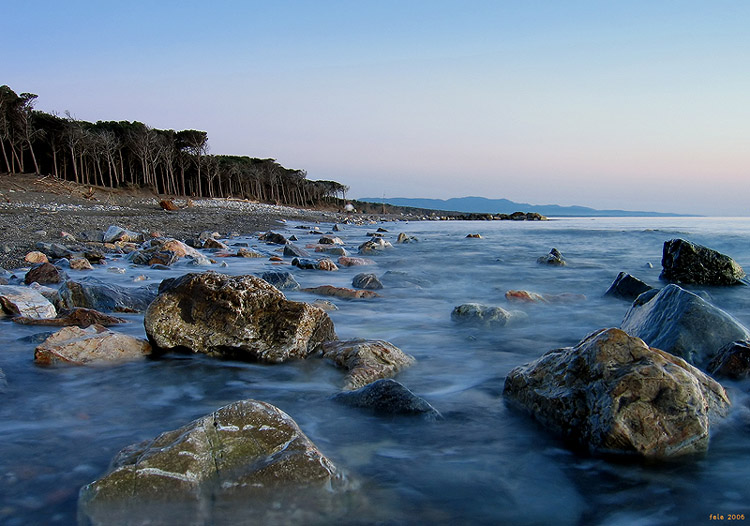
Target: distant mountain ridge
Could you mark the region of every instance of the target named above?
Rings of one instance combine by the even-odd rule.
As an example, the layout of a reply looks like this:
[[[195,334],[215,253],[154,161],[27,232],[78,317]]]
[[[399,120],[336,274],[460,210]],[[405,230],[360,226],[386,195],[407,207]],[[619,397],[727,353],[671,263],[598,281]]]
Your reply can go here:
[[[624,217],[644,216],[649,217],[676,217],[686,215],[682,214],[646,211],[602,210],[581,206],[541,205],[534,205],[514,202],[507,199],[491,199],[482,197],[470,196],[469,197],[453,198],[445,200],[441,199],[413,198],[383,198],[363,197],[358,200],[376,203],[384,203],[399,206],[458,212],[472,213],[509,214],[516,212],[536,212],[546,216]]]

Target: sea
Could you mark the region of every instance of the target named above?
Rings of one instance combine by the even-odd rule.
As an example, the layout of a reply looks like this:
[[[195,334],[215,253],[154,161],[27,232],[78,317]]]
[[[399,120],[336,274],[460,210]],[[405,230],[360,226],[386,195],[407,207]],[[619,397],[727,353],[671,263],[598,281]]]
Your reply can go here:
[[[654,217],[645,218],[553,218],[548,221],[402,221],[340,226],[336,234],[351,254],[380,227],[394,248],[372,257],[376,264],[331,272],[293,268],[289,260],[218,258],[209,269],[233,275],[258,274],[270,270],[288,270],[304,288],[325,285],[351,287],[354,275],[365,272],[387,277],[378,297],[364,301],[329,298],[339,309],[329,313],[340,339],[362,338],[387,340],[417,359],[395,379],[440,411],[441,419],[386,415],[342,405],[331,398],[343,387],[346,373],[321,357],[274,365],[178,354],[119,365],[46,368],[33,364],[34,349],[53,329],[19,325],[0,318],[0,366],[7,380],[0,388],[0,525],[76,524],[79,489],[102,475],[120,449],[175,429],[237,400],[254,399],[271,403],[290,415],[313,442],[357,487],[371,505],[350,507],[337,514],[309,503],[314,523],[365,524],[649,525],[705,524],[717,516],[750,518],[750,380],[721,380],[734,404],[730,416],[713,426],[707,454],[668,462],[644,462],[631,458],[612,460],[573,450],[530,417],[506,404],[502,392],[507,372],[557,348],[574,345],[595,330],[619,326],[630,304],[604,294],[620,271],[660,288],[662,246],[666,240],[681,238],[719,250],[750,270],[750,218]],[[167,271],[132,265],[126,257],[113,257],[93,271],[68,271],[73,279],[85,275],[133,288],[188,273],[207,270],[181,261]],[[499,328],[459,325],[450,318],[455,306],[475,302],[521,312],[514,323]],[[750,287],[687,287],[750,327]],[[334,224],[288,222],[274,230],[298,238],[299,247],[316,243]],[[529,304],[509,302],[504,295],[510,290],[524,290],[544,295],[570,295],[567,302]],[[225,240],[231,246],[247,246],[271,257],[280,247],[260,242],[255,232]],[[231,509],[232,524],[253,524],[254,503],[251,495]],[[113,329],[145,339],[142,314],[123,314],[129,322]],[[556,247],[568,262],[561,268],[536,263]],[[303,291],[284,291],[289,300],[312,302],[319,297]],[[396,244],[401,232],[419,241]],[[175,523],[190,524],[191,517],[175,517]]]

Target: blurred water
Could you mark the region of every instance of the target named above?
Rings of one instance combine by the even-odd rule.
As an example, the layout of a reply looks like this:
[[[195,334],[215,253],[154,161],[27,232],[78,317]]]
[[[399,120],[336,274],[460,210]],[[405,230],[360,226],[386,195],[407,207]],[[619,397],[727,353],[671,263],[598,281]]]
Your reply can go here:
[[[409,418],[385,418],[337,404],[328,399],[343,386],[344,373],[320,359],[272,366],[181,355],[110,367],[44,368],[33,365],[33,347],[49,328],[22,326],[0,319],[0,365],[9,383],[0,401],[0,524],[74,524],[78,489],[102,474],[120,448],[175,428],[233,401],[249,397],[270,402],[290,414],[317,446],[377,501],[378,515],[351,516],[351,522],[486,524],[671,524],[704,522],[710,514],[748,513],[747,456],[750,415],[747,382],[725,382],[735,405],[729,419],[714,428],[711,449],[705,457],[671,464],[614,463],[568,451],[556,438],[504,405],[501,394],[507,371],[554,348],[575,344],[592,330],[619,325],[629,304],[601,296],[621,270],[658,287],[662,243],[679,236],[729,254],[750,269],[750,220],[743,218],[569,218],[543,222],[423,222],[383,224],[395,249],[374,258],[376,266],[343,268],[336,272],[303,270],[262,259],[216,258],[229,266],[211,269],[236,275],[281,268],[292,272],[304,288],[327,284],[350,287],[354,274],[400,272],[420,282],[420,286],[386,287],[379,298],[367,301],[334,300],[340,310],[330,313],[340,338],[360,337],[386,339],[417,358],[417,364],[399,375],[397,379],[436,407],[446,418],[436,423]],[[526,312],[527,320],[495,330],[455,326],[449,317],[453,307],[466,302],[478,302]],[[201,269],[181,263],[167,272],[133,267],[122,258],[88,274],[126,286],[137,286]],[[745,287],[694,289],[750,327],[750,297]],[[504,293],[515,288],[546,294],[576,293],[587,298],[569,303],[533,305],[506,302]],[[362,227],[345,226],[337,234],[352,253],[378,225]],[[569,265],[558,269],[535,263],[553,247],[561,250]],[[145,338],[141,315],[126,315],[130,323],[115,329]],[[270,254],[277,248],[248,237],[230,240]],[[321,234],[289,227],[302,246],[317,241]],[[399,231],[418,237],[419,243],[395,245]],[[313,301],[316,297],[303,292],[286,292],[290,300]],[[483,239],[466,239],[468,233],[480,233]],[[317,225],[323,233],[332,225]],[[245,512],[238,502],[237,517]]]

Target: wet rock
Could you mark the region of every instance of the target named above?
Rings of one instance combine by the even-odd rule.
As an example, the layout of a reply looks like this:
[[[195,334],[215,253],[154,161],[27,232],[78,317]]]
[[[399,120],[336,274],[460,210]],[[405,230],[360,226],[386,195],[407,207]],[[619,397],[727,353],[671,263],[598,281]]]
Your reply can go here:
[[[384,239],[374,237],[360,245],[358,248],[360,254],[377,254],[381,253],[386,250],[392,248],[392,244]]]
[[[709,374],[737,380],[750,377],[750,341],[743,340],[729,343],[720,349],[715,357],[710,363],[707,370]]]
[[[367,258],[355,257],[343,256],[338,258],[338,264],[343,267],[372,265],[376,263],[372,260]]]
[[[82,307],[104,312],[140,313],[145,311],[149,304],[156,296],[156,286],[152,285],[141,287],[122,287],[103,282],[92,277],[85,277],[75,281],[67,280],[60,288],[60,295],[62,307],[66,309],[71,309],[75,307]]]
[[[391,379],[379,379],[365,386],[353,391],[340,392],[332,398],[337,402],[353,407],[370,409],[379,414],[423,415],[430,419],[437,419],[442,415],[426,401],[395,380]]]
[[[333,311],[337,311],[338,307],[330,301],[321,299],[316,299],[313,303],[313,305],[322,309],[327,312]]]
[[[340,256],[347,256],[348,254],[345,248],[340,246],[330,245],[315,246],[315,252],[320,252],[333,255]]]
[[[475,325],[490,327],[500,327],[505,326],[514,321],[525,318],[523,313],[515,311],[512,312],[496,306],[489,306],[476,303],[467,303],[454,308],[451,314],[451,319],[455,322],[464,324]]]
[[[84,258],[71,258],[69,262],[71,269],[76,270],[93,270],[91,263],[88,259]]]
[[[13,321],[20,324],[33,325],[66,326],[77,326],[83,328],[96,324],[103,326],[109,326],[128,322],[127,320],[102,313],[92,309],[80,308],[75,308],[70,310],[65,310],[59,313],[58,317],[41,319],[25,317],[14,317]]]
[[[545,297],[540,294],[533,292],[522,290],[510,290],[505,293],[505,298],[509,301],[514,301],[528,303],[548,303],[548,301]]]
[[[344,245],[344,243],[340,238],[331,236],[324,236],[319,239],[318,243],[322,245]]]
[[[268,243],[273,244],[286,245],[289,241],[281,234],[269,231],[259,237],[260,240]]]
[[[401,370],[414,364],[416,360],[391,343],[381,340],[354,339],[345,341],[339,340],[325,342],[322,347],[324,357],[333,361],[336,365],[349,370],[344,389],[349,390],[357,389],[379,379],[393,377]]]
[[[676,285],[671,284],[655,294],[649,291],[638,297],[625,316],[621,328],[629,334],[643,339],[647,344],[683,358],[693,365],[704,368],[723,346],[736,340],[750,339],[750,332],[732,316],[696,295],[683,289]]]
[[[384,286],[396,288],[428,288],[431,284],[428,278],[403,271],[386,271],[380,278],[380,280]]]
[[[403,232],[398,235],[396,243],[399,244],[414,243],[419,242],[417,238],[413,236],[409,236]]]
[[[639,279],[625,272],[620,272],[604,295],[613,297],[629,301],[633,301],[642,293],[652,289],[653,288]]]
[[[101,478],[81,488],[78,515],[93,525],[120,524],[198,524],[235,524],[248,521],[259,524],[286,523],[306,523],[305,514],[308,507],[342,500],[340,493],[348,488],[348,481],[335,466],[309,439],[289,415],[267,403],[254,400],[242,400],[225,406],[178,429],[166,432],[153,439],[126,447],[113,460],[108,471]],[[221,514],[240,506],[244,517],[225,520]],[[284,504],[282,508],[274,505],[278,501]]]
[[[477,233],[472,233],[474,234],[468,234],[467,233],[466,238],[481,239],[482,237],[481,235]]]
[[[54,265],[50,263],[40,263],[33,266],[25,275],[24,281],[27,285],[34,282],[44,285],[51,284],[57,284],[64,280],[64,274]]]
[[[317,262],[317,269],[325,271],[337,271],[339,270],[335,263],[331,259],[325,258]]]
[[[34,362],[41,365],[58,365],[62,364],[81,365],[103,362],[119,362],[140,359],[151,353],[151,347],[147,341],[138,339],[124,334],[114,332],[100,325],[95,324],[83,329],[77,326],[65,327],[48,338],[35,349]]]
[[[243,247],[238,249],[236,256],[238,257],[251,258],[260,258],[264,257],[263,255],[257,252],[250,250],[246,248]]]
[[[123,242],[128,243],[139,243],[145,241],[145,236],[141,233],[130,231],[114,225],[108,228],[104,233],[102,241],[105,243]]]
[[[67,247],[57,243],[51,243],[39,242],[35,245],[38,250],[42,252],[50,258],[53,259],[68,258],[73,257],[77,254]]]
[[[689,242],[683,239],[674,239],[665,242],[663,248],[661,279],[683,284],[718,285],[733,285],[742,284],[741,279],[746,276],[744,270],[730,257],[709,248]]]
[[[308,304],[286,300],[283,293],[264,280],[254,276],[229,276],[213,272],[186,274],[178,278],[164,280],[160,285],[159,294],[147,309],[144,320],[147,335],[154,345],[162,350],[185,349],[214,356],[278,363],[298,358],[304,358],[316,349],[321,342],[335,338],[333,323],[325,312]]]
[[[300,289],[304,292],[327,296],[331,296],[346,299],[368,299],[378,297],[380,296],[376,293],[369,290],[355,290],[347,288],[331,286],[330,284],[316,287]]]
[[[103,243],[104,241],[105,232],[101,230],[88,230],[78,234],[78,238],[83,241],[94,242],[99,243]]]
[[[167,251],[172,252],[179,258],[183,258],[188,256],[193,257],[204,257],[196,249],[178,240],[170,238],[153,239],[150,243],[150,247],[155,251]]]
[[[377,232],[382,233],[387,233],[390,232],[386,229],[382,227],[379,227],[377,230]]]
[[[49,261],[48,257],[43,253],[39,251],[32,251],[27,253],[23,260],[29,263],[34,264],[43,263],[48,263]]]
[[[192,266],[210,266],[215,263],[204,255],[200,254],[196,256],[187,256],[188,261],[189,260],[188,264]]]
[[[287,242],[284,246],[283,256],[287,257],[306,258],[311,257],[310,253],[303,249],[297,246],[290,242]]]
[[[203,246],[204,249],[215,250],[226,250],[229,248],[226,244],[219,241],[212,236],[205,239]]]
[[[512,370],[506,378],[504,393],[507,400],[531,413],[536,420],[573,443],[600,454],[627,454],[659,459],[704,452],[708,449],[710,424],[727,413],[730,402],[723,388],[715,381],[681,359],[655,348],[649,348],[642,340],[633,337],[618,329],[604,329],[590,335],[576,346],[550,351],[535,361]]]
[[[0,304],[4,312],[8,314],[21,316],[31,318],[53,318],[58,314],[52,303],[39,292],[27,287],[8,285],[0,285]]]
[[[352,286],[359,289],[376,290],[382,289],[383,285],[380,281],[375,274],[367,273],[362,273],[355,275],[352,281]]]
[[[549,254],[538,258],[536,263],[549,265],[554,266],[564,266],[567,264],[565,259],[558,249],[552,248]]]
[[[329,259],[325,259],[317,261],[312,259],[300,258],[294,258],[291,263],[294,266],[303,269],[309,269],[329,271],[335,271],[339,268]]]
[[[296,290],[300,289],[300,286],[291,273],[284,271],[268,271],[261,274],[261,278],[280,290]]]

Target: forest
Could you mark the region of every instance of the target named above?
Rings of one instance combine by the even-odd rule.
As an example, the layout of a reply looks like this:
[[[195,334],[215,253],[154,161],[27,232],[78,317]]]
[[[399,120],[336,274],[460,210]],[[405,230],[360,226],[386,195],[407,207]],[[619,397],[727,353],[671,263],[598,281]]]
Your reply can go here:
[[[345,199],[348,187],[335,181],[309,180],[305,170],[285,168],[273,159],[262,159],[245,156],[210,155],[207,132],[192,129],[179,131],[156,129],[140,122],[116,121],[98,121],[94,123],[78,120],[67,113],[64,117],[33,109],[38,95],[27,93],[16,94],[7,84],[0,87],[0,172],[48,175],[86,185],[114,188],[133,187],[149,188],[158,193],[176,196],[238,198],[299,207],[315,207],[339,198]]]

